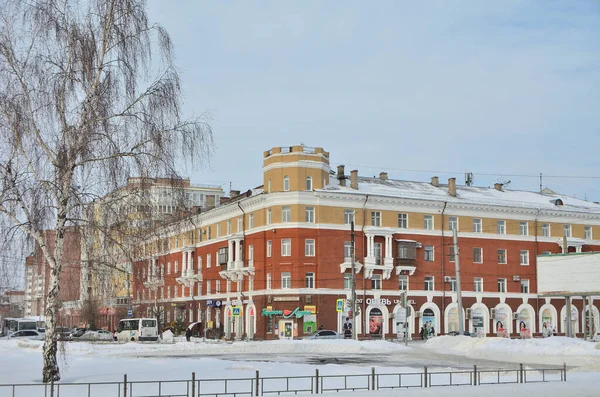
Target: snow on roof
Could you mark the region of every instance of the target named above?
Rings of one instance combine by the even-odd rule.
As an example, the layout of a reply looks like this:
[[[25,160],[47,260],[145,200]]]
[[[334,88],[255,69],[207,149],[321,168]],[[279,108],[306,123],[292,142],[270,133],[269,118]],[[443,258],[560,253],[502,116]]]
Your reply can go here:
[[[336,176],[332,175],[330,179],[330,184],[322,191],[333,191],[352,194],[366,194],[380,196],[433,201],[445,201],[449,203],[466,204],[476,204],[498,206],[504,206],[562,211],[568,211],[592,213],[600,214],[600,205],[595,203],[563,195],[546,193],[512,190],[499,191],[492,187],[456,186],[456,197],[449,195],[447,183],[435,186],[428,182],[421,182],[364,177],[358,176],[358,190],[350,188],[350,180],[346,179],[346,187],[341,187]],[[562,200],[562,205],[556,205],[556,199]]]

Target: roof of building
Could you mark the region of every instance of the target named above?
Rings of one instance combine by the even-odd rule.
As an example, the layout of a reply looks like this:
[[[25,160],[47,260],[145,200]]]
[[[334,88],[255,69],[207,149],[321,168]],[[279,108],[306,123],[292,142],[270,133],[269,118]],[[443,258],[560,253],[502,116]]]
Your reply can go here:
[[[358,177],[358,190],[352,189],[350,185],[350,179],[346,178],[346,187],[341,186],[336,176],[332,175],[328,186],[322,190],[327,191],[336,191],[341,193],[362,194],[420,200],[439,201],[460,204],[475,204],[495,206],[512,207],[593,213],[600,214],[600,204],[558,194],[543,194],[536,192],[513,190],[498,190],[492,187],[481,187],[456,185],[456,196],[451,196],[448,192],[448,184],[441,184],[435,186],[428,182],[421,182],[385,179],[374,177]],[[559,198],[563,205],[556,205]]]

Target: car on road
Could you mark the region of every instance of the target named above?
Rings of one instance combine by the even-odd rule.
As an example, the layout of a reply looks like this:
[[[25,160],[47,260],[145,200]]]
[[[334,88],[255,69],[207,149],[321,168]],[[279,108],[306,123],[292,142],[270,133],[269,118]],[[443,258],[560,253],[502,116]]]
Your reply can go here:
[[[308,336],[304,337],[304,339],[314,340],[321,339],[338,339],[342,336],[335,331],[329,330],[320,330]]]
[[[113,341],[113,334],[105,330],[99,329],[97,330],[85,330],[82,334],[78,333],[76,334],[80,336],[75,336],[70,340],[89,341]]]
[[[453,336],[457,336],[459,335],[459,331],[451,331],[446,335]],[[463,335],[466,336],[474,336],[476,335],[471,335],[470,332],[466,331],[464,331]]]
[[[35,330],[21,330],[15,332],[8,336],[8,339],[21,339],[40,340],[44,340],[44,334],[39,332]]]

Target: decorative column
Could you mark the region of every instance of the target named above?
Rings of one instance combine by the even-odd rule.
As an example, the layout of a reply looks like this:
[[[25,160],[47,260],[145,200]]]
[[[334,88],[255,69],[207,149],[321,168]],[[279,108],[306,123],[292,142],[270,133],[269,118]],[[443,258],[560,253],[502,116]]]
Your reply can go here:
[[[182,276],[186,276],[185,275],[187,271],[187,253],[184,249],[184,251],[182,251]]]
[[[228,240],[228,259],[227,270],[231,270],[234,259],[234,241],[232,240]]]

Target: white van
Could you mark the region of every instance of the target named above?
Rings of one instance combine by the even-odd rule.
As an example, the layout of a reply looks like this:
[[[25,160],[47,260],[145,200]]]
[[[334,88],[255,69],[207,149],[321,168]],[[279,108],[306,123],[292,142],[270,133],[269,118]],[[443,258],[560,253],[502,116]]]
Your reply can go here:
[[[120,320],[118,327],[115,334],[116,340],[121,342],[134,341],[158,341],[158,331],[157,320],[154,318],[129,318]]]

